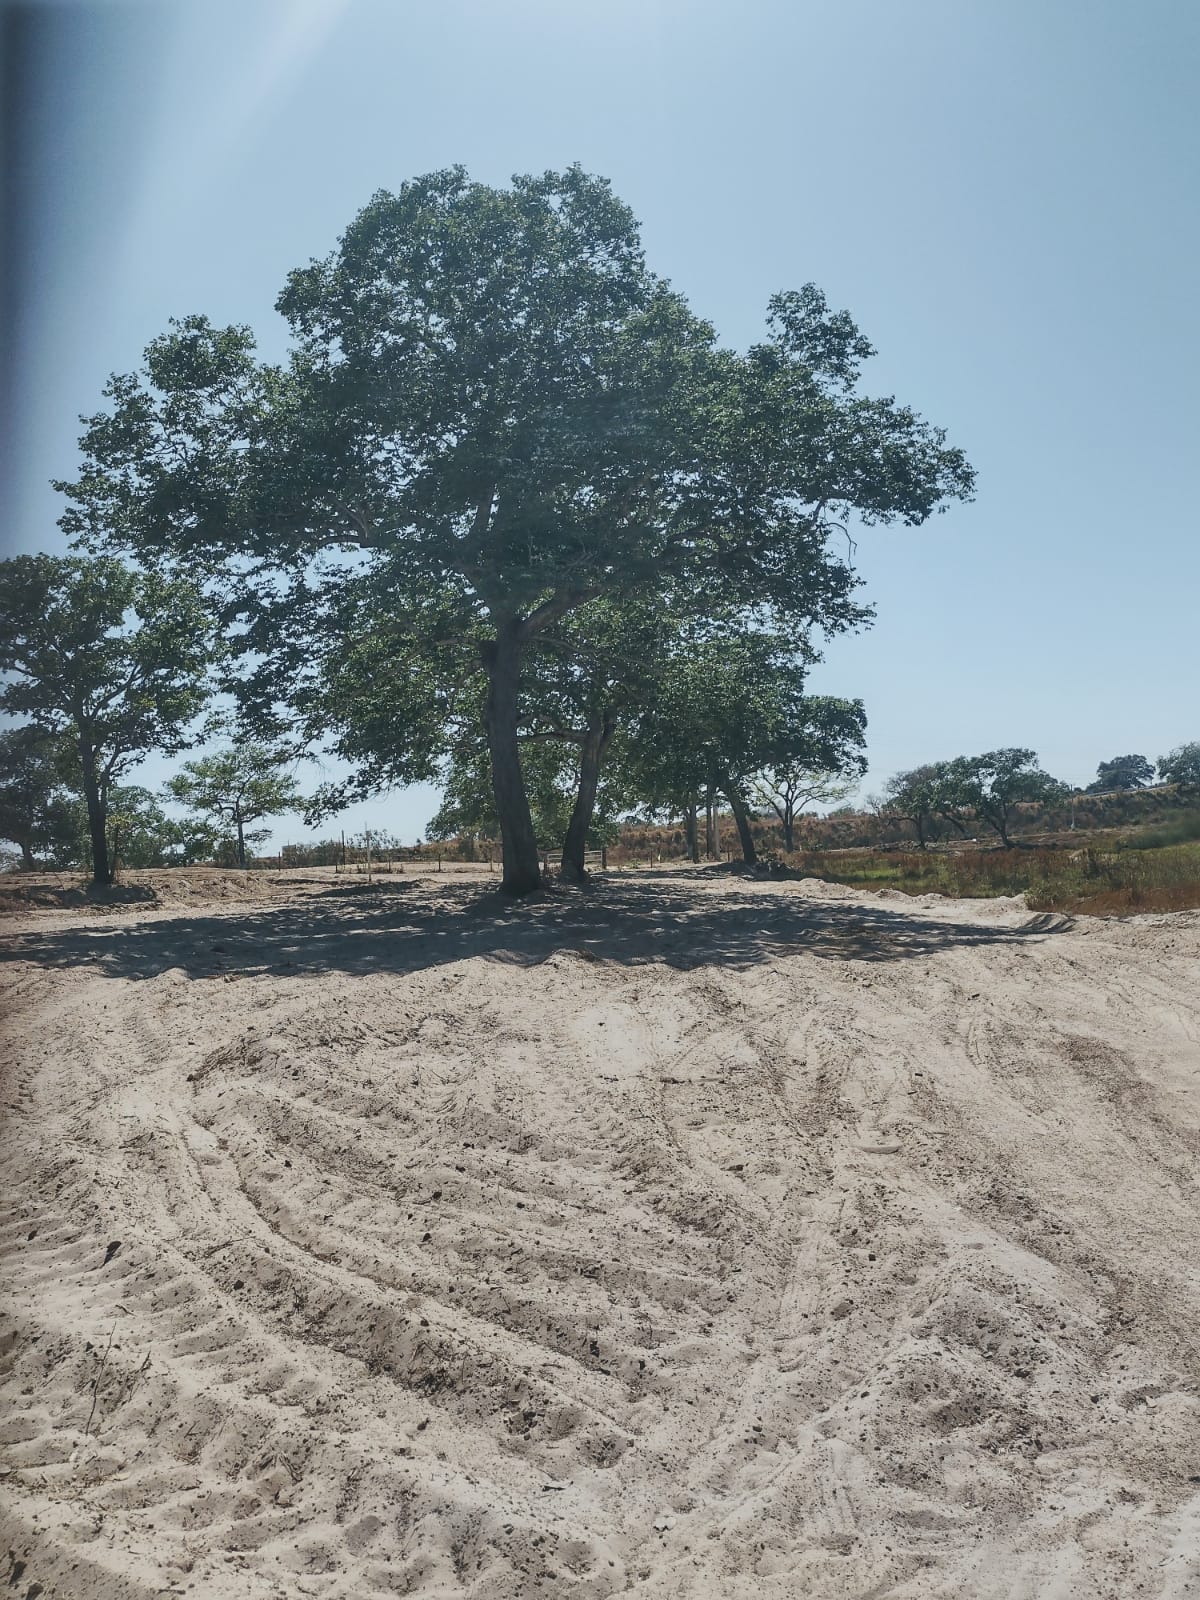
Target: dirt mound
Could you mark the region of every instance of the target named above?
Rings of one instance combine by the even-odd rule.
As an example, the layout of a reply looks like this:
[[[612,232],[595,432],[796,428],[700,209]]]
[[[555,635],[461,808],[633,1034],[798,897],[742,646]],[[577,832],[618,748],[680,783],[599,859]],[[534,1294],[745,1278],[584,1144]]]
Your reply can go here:
[[[293,886],[290,899],[20,927],[10,943],[4,1183],[19,1200],[7,1231],[0,1486],[7,1582],[49,1600],[398,1595],[752,1597],[1159,1597],[1180,1600],[1200,1586],[1200,1288],[1196,1276],[1200,915],[1106,923],[1032,919],[1020,904],[894,902],[845,890],[700,874],[622,879],[518,908],[429,881],[374,897]]]

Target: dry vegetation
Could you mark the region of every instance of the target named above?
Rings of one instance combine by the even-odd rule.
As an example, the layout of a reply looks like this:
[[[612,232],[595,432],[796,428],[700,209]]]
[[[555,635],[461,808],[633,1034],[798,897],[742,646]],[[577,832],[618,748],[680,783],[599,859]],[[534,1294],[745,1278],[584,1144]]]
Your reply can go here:
[[[1098,848],[928,851],[848,851],[799,853],[782,859],[796,875],[865,888],[891,887],[910,894],[936,893],[956,897],[1023,896],[1030,909],[1087,913],[1093,915],[1132,915],[1153,911],[1174,911],[1200,907],[1200,842],[1154,848],[1117,850]]]

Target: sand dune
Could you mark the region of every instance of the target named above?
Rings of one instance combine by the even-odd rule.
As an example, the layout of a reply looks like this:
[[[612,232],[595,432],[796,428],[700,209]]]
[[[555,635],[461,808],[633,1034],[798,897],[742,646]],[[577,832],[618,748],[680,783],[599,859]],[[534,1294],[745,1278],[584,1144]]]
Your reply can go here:
[[[24,1600],[392,1596],[982,1597],[1076,1600],[1200,1595],[1200,1190],[1200,914],[1100,923],[1031,916],[1019,902],[918,901],[687,871],[616,876],[587,892],[506,908],[477,880],[434,876],[343,888],[318,875],[270,882],[271,900],[160,888],[158,904],[23,914],[6,938],[5,1196],[0,1582]]]

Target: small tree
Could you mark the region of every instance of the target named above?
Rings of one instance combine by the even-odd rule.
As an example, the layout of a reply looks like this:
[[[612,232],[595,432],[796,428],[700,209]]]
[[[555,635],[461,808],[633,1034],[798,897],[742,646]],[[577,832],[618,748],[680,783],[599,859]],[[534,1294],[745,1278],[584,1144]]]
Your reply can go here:
[[[214,625],[197,588],[187,580],[131,571],[112,558],[84,559],[27,554],[0,563],[0,669],[13,678],[0,691],[0,709],[27,716],[45,732],[70,736],[87,810],[94,883],[102,886],[112,881],[107,835],[108,796],[121,775],[154,749],[171,755],[192,741],[191,729],[209,694],[208,671],[214,656]]]
[[[234,829],[238,867],[246,868],[246,841],[255,842],[256,836],[247,833],[249,823],[299,809],[304,804],[293,777],[284,771],[285,758],[261,745],[242,744],[186,764],[166,785],[167,792],[176,802],[210,816]],[[256,837],[265,837],[265,829]]]
[[[835,803],[848,799],[867,764],[861,753],[865,735],[865,715],[861,702],[813,696],[802,698],[803,720],[782,728],[766,769],[752,784],[754,795],[773,809],[780,820],[785,852],[793,851],[797,814],[809,803]]]
[[[1116,790],[1131,790],[1140,788],[1152,782],[1154,777],[1154,765],[1145,757],[1137,753],[1114,758],[1098,764],[1096,780],[1089,786],[1087,792],[1094,793]]]
[[[24,726],[0,732],[0,838],[13,842],[20,849],[22,870],[35,870],[39,856],[49,856],[54,865],[75,865],[84,858],[83,834],[78,796],[70,792],[67,781],[73,751],[60,737],[47,734],[35,726]]]
[[[1200,740],[1181,744],[1158,761],[1158,771],[1161,781],[1187,787],[1200,787]]]
[[[919,847],[924,850],[930,840],[939,837],[938,820],[948,822],[961,834],[965,832],[961,811],[965,803],[961,785],[952,771],[952,763],[939,762],[925,764],[896,774],[886,782],[879,806],[881,814],[910,822],[916,833]]]

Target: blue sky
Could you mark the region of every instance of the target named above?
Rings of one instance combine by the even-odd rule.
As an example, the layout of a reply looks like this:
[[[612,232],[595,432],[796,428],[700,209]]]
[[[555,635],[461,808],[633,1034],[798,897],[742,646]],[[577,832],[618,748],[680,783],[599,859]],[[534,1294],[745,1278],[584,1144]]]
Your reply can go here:
[[[988,6],[956,0],[570,0],[331,0],[73,5],[43,0],[32,53],[21,57],[23,120],[15,189],[20,227],[6,368],[3,526],[6,549],[61,549],[49,477],[71,472],[80,412],[95,409],[108,372],[129,369],[171,314],[251,323],[266,354],[281,354],[284,326],[271,307],[288,269],[325,252],[371,192],[456,161],[486,182],[576,161],[609,177],[640,218],[649,258],[734,345],[758,337],[768,294],[811,280],[852,313],[880,351],[865,379],[945,426],[979,469],[978,499],[919,528],[869,530],[855,556],[879,619],[867,634],[833,642],[812,687],[865,698],[870,718],[868,790],[901,766],[1004,744],[1032,745],[1055,776],[1087,782],[1099,760],[1132,750],[1155,757],[1199,732],[1195,465],[1200,308],[1197,295],[1200,9],[1188,0],[1008,0]],[[436,801],[422,790],[394,794],[348,813],[347,824],[420,835]],[[276,837],[304,836],[289,820]]]

